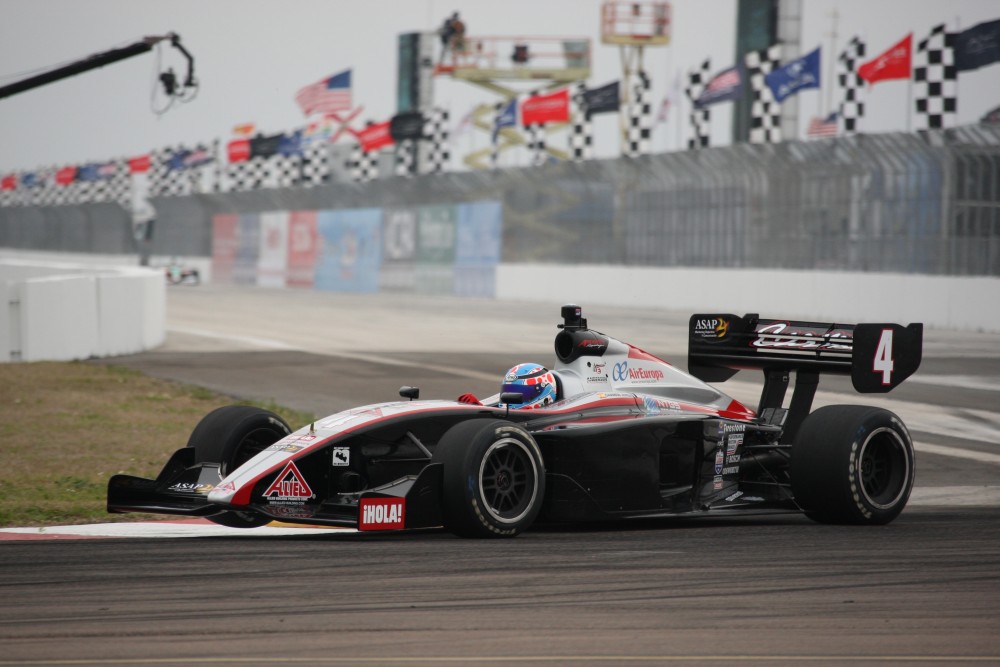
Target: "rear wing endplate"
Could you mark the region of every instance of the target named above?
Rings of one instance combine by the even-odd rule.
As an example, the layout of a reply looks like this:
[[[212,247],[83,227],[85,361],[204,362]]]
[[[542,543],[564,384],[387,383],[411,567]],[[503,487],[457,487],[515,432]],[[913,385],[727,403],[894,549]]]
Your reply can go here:
[[[896,387],[917,370],[921,362],[923,324],[916,323],[905,326],[889,323],[839,324],[761,318],[755,313],[740,317],[730,314],[695,314],[689,320],[688,371],[705,382],[723,382],[740,370],[791,371],[849,375],[856,390],[863,393],[885,393]]]

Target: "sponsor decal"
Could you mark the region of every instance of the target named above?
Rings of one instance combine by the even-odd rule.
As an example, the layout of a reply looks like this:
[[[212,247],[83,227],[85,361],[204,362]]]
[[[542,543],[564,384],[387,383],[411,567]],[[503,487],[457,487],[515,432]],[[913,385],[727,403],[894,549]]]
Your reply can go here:
[[[186,493],[195,493],[206,494],[215,488],[213,484],[195,483],[177,483],[167,488],[167,490],[170,491]]]
[[[267,511],[272,515],[287,518],[294,518],[305,519],[312,518],[315,514],[315,512],[301,504],[289,504],[285,505],[276,505],[269,507]]]
[[[609,382],[606,376],[590,376],[586,378],[587,382],[605,383]]]
[[[724,499],[728,502],[732,502],[736,500],[742,496],[744,492],[740,491],[737,491]]]
[[[718,490],[722,489],[723,485],[723,479],[721,475],[715,475],[713,485],[714,490]]]
[[[234,482],[226,482],[216,487],[216,490],[223,492],[235,492],[236,488]]]
[[[851,352],[852,345],[835,342],[839,340],[850,343],[853,339],[852,332],[846,331],[808,330],[810,329],[797,330],[789,328],[789,323],[779,322],[761,327],[756,331],[757,337],[750,345],[759,349],[780,349],[840,352]]]
[[[587,338],[589,339],[584,339],[579,342],[578,347],[585,350],[598,351],[603,351],[607,346],[607,341],[601,339]]]
[[[628,369],[628,365],[627,360],[614,365],[612,373],[612,379],[616,382],[624,381],[627,379]]]
[[[309,499],[313,497],[313,492],[297,467],[294,461],[290,461],[262,495],[270,501],[300,501]]]
[[[723,475],[733,475],[738,474],[739,470],[739,466],[731,466],[723,468],[722,472]]]
[[[652,397],[646,396],[642,398],[647,413],[652,414],[658,414],[660,411],[660,407],[657,400]]]
[[[268,447],[266,451],[276,451],[288,453],[295,453],[304,449],[304,446],[288,443],[278,442]]]
[[[605,372],[604,370],[607,364],[603,363],[595,363],[593,366],[594,372],[600,374],[604,374]]]
[[[366,498],[361,500],[359,511],[359,530],[391,530],[404,528],[405,520],[405,500],[396,498]]]
[[[717,451],[715,461],[715,474],[717,475],[722,474],[725,461],[725,456],[723,451],[720,447]]]
[[[735,453],[738,447],[742,445],[744,437],[744,433],[737,433],[726,436],[727,454],[731,456]]]
[[[615,364],[612,373],[612,379],[616,382],[632,381],[635,382],[654,382],[664,379],[664,373],[659,369],[635,368],[630,368],[627,360]]]
[[[705,319],[699,319],[695,321],[693,335],[704,340],[722,340],[727,336],[730,322],[723,318],[709,318]]]
[[[719,422],[718,432],[721,437],[731,434],[740,434],[744,433],[746,429],[746,425],[741,423],[735,423]]]
[[[740,462],[741,456],[740,454],[729,454],[726,459],[726,464],[731,464]]]
[[[350,465],[350,447],[334,447],[332,450],[332,466],[337,467],[344,467]]]

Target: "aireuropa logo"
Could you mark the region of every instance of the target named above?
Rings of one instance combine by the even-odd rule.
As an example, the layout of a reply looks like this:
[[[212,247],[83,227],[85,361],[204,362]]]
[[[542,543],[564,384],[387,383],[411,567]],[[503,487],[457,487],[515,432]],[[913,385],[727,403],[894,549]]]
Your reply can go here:
[[[616,382],[622,382],[628,379],[628,361],[622,361],[614,365],[612,373],[612,379]]]

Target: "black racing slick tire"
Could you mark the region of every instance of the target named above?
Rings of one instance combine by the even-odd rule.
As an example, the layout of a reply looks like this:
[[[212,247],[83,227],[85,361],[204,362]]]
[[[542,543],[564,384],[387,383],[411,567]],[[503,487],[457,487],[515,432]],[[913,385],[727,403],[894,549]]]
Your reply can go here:
[[[290,433],[291,429],[281,417],[269,411],[249,406],[225,406],[215,410],[204,417],[195,428],[186,446],[194,448],[196,463],[218,463],[221,477],[226,476],[258,453]],[[206,517],[212,522],[229,527],[250,528],[264,525],[270,522],[269,518],[249,512],[227,511]]]
[[[516,536],[532,524],[540,512],[545,492],[545,474],[541,451],[532,436],[522,428],[503,420],[478,419],[461,423],[453,427],[443,436],[432,458],[443,465],[442,494],[442,514],[445,528],[461,537],[487,538]]]
[[[850,524],[887,524],[897,517],[906,505],[914,482],[915,464],[913,444],[906,427],[896,415],[881,408],[845,405],[819,408],[804,420],[792,448],[791,467],[791,485],[796,502],[810,518],[823,523]]]

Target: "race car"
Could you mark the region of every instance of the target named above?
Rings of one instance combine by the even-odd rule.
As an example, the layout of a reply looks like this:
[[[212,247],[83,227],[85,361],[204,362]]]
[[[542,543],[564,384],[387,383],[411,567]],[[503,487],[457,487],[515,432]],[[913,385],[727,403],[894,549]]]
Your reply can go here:
[[[364,531],[401,530],[441,527],[463,537],[511,537],[540,522],[596,522],[654,517],[796,511],[823,523],[886,524],[898,516],[908,501],[914,478],[914,451],[910,435],[898,416],[881,408],[847,404],[811,409],[820,374],[848,374],[858,392],[889,392],[919,368],[922,351],[922,325],[818,323],[712,313],[691,315],[688,327],[688,373],[637,347],[590,328],[578,305],[566,305],[555,338],[555,365],[538,369],[554,379],[553,400],[525,409],[525,394],[506,390],[484,400],[420,400],[417,387],[401,387],[399,400],[341,411],[292,431],[278,415],[250,406],[227,406],[207,414],[154,480],[119,474],[109,479],[107,511],[201,516],[228,527],[255,527],[274,521],[349,527]],[[752,409],[711,386],[747,369],[764,372],[760,403]],[[785,397],[794,374],[794,389],[786,406]]]

